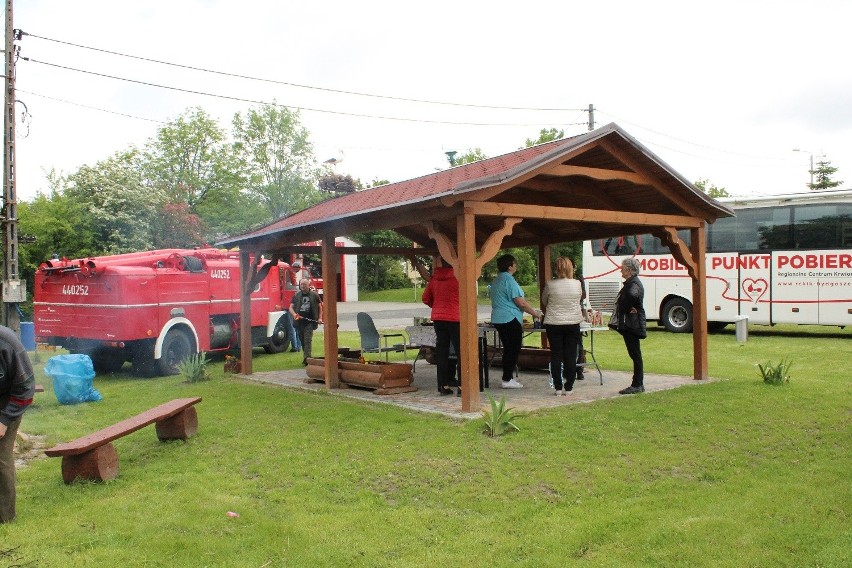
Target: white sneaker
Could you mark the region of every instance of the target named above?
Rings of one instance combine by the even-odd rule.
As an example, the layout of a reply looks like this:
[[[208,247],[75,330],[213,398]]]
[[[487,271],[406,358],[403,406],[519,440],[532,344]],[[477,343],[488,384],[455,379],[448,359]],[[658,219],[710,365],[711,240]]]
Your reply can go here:
[[[555,390],[555,396],[557,396],[557,397],[563,394],[563,392],[560,388],[559,390]]]
[[[506,389],[518,389],[523,388],[523,385],[513,378],[509,381],[502,381],[501,388]]]
[[[572,391],[563,390],[561,392],[562,396],[566,396]]]

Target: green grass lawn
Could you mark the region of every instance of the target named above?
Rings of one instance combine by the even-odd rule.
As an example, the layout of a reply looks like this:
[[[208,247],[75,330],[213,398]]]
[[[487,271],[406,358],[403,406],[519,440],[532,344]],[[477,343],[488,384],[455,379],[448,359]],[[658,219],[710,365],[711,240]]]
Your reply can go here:
[[[76,438],[170,399],[198,395],[199,434],[187,442],[159,443],[151,426],[114,442],[121,460],[121,476],[108,483],[62,484],[59,459],[38,459],[19,472],[18,521],[0,528],[0,566],[247,566],[649,566],[849,566],[852,562],[852,463],[850,445],[852,333],[831,328],[780,328],[764,331],[752,325],[748,343],[736,344],[732,330],[709,337],[711,384],[542,411],[519,418],[520,432],[492,440],[481,433],[482,421],[461,422],[402,409],[246,382],[223,374],[221,358],[211,364],[211,381],[187,385],[178,378],[136,379],[124,374],[95,378],[102,402],[59,406],[38,363],[39,381],[48,387],[24,419],[24,432],[45,436],[47,445]],[[652,329],[643,345],[648,373],[692,374],[692,337]],[[626,370],[629,363],[618,335],[602,333],[595,338],[604,368]],[[791,382],[784,386],[765,386],[755,364],[792,359]],[[255,354],[255,371],[300,367],[301,354]],[[342,333],[340,342],[357,344],[357,333]]]

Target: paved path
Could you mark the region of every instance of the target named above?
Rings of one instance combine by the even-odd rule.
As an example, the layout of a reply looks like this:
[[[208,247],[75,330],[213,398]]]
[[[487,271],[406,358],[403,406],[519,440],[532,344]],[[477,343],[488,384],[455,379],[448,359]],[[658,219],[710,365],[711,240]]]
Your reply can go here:
[[[490,406],[486,393],[497,399],[506,395],[507,406],[526,413],[581,403],[588,403],[603,399],[641,397],[654,397],[656,392],[687,386],[707,385],[710,381],[696,381],[686,376],[656,375],[645,375],[646,392],[638,395],[619,395],[617,391],[629,386],[631,373],[603,370],[603,386],[596,372],[588,371],[586,380],[577,382],[571,395],[556,397],[549,384],[549,373],[542,371],[521,371],[519,378],[525,388],[516,390],[499,388],[501,368],[490,369],[490,387],[479,394],[481,410],[488,410]],[[414,375],[414,384],[419,390],[415,392],[387,395],[374,395],[370,389],[344,388],[326,391],[333,395],[382,404],[389,404],[416,411],[440,414],[459,419],[477,419],[482,417],[481,411],[466,413],[461,411],[461,398],[452,396],[440,396],[437,391],[435,366],[419,360]],[[324,383],[308,382],[304,369],[258,373],[243,378],[293,388],[314,391],[325,391]]]

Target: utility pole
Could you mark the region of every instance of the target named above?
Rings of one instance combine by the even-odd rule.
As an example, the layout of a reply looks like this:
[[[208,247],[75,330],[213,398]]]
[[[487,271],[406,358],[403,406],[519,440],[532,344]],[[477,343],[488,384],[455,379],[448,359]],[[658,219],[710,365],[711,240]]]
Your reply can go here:
[[[14,41],[16,32],[13,22],[13,0],[6,0],[5,51],[4,146],[3,202],[0,217],[3,241],[2,324],[10,328],[20,337],[20,319],[17,306],[26,299],[25,283],[20,280],[18,266],[18,227],[15,176],[15,66],[16,53]]]
[[[593,104],[589,104],[588,111],[589,116],[588,125],[588,130],[593,132],[594,128],[594,108]]]

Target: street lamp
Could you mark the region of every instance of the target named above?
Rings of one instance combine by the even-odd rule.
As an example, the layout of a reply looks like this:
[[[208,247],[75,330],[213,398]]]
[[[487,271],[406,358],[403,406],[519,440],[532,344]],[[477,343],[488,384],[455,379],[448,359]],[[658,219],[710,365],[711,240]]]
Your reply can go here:
[[[814,155],[811,151],[798,148],[794,148],[793,151],[796,152],[802,152],[810,154],[810,167],[809,171],[810,175],[810,183],[809,188],[813,190],[814,180]]]

